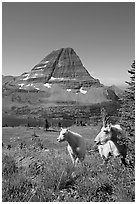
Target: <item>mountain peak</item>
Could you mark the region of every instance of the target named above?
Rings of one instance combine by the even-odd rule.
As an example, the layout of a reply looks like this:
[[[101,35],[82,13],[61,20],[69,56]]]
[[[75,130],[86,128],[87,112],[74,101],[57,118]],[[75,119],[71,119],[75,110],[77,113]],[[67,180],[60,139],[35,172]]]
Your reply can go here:
[[[78,88],[82,86],[87,87],[94,85],[100,86],[100,84],[99,80],[92,78],[89,73],[83,65],[79,57],[76,53],[73,48],[67,47],[68,48],[63,48],[56,50],[53,51],[39,62],[31,71],[31,74],[34,74],[38,76],[43,74],[45,82],[51,82],[54,78],[54,83],[60,80],[60,85],[64,86],[65,84],[67,89],[68,88]]]

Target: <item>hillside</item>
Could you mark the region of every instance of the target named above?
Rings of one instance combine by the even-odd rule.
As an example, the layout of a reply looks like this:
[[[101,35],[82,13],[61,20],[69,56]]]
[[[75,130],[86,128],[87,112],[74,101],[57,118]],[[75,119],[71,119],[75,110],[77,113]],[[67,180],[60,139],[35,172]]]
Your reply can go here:
[[[2,173],[3,177],[2,184],[2,201],[5,202],[107,202],[135,202],[135,172],[127,167],[123,167],[120,163],[120,158],[114,159],[112,157],[107,166],[102,165],[102,160],[98,152],[89,152],[89,150],[93,149],[94,139],[100,129],[100,126],[91,126],[83,127],[73,126],[69,129],[80,134],[84,137],[86,144],[86,156],[84,161],[85,165],[84,168],[79,162],[75,170],[76,176],[75,180],[71,177],[72,169],[72,163],[69,155],[66,150],[67,143],[57,143],[57,138],[59,134],[58,130],[44,132],[43,128],[34,128],[18,127],[14,128],[6,127],[2,129]],[[38,137],[34,137],[34,130],[35,132]]]

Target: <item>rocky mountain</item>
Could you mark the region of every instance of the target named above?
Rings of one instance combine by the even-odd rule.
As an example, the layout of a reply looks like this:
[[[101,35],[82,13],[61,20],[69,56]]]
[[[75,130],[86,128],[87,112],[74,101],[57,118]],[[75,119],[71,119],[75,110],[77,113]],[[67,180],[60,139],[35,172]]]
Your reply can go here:
[[[63,104],[86,104],[90,105],[110,101],[118,101],[120,95],[120,91],[113,86],[111,87],[105,87],[99,80],[92,77],[83,65],[79,57],[76,53],[72,48],[62,48],[52,52],[43,59],[35,66],[28,72],[16,77],[10,76],[2,76],[3,100],[3,111],[14,113],[15,112],[19,113],[23,112],[28,113],[27,108],[33,112],[38,108],[38,109],[56,106]]]
[[[83,65],[80,59],[73,49],[71,48],[63,48],[59,50],[57,50],[52,52],[39,63],[32,69],[31,73],[38,76],[42,75],[41,79],[44,79],[46,83],[52,84],[56,83],[63,87],[64,88],[79,89],[82,87],[90,87],[94,85],[99,86],[100,86],[100,84],[99,80],[95,79],[92,77],[90,75]],[[38,79],[37,77],[36,82]]]
[[[123,93],[126,88],[125,86],[122,90],[122,87],[120,87],[120,88],[114,85],[113,85],[109,87],[108,88],[108,89],[113,91],[120,99]]]
[[[50,87],[54,84],[58,84],[61,87],[65,89],[73,89],[77,90],[83,87],[84,88],[89,88],[92,86],[100,87],[101,85],[98,79],[95,79],[92,77],[90,75],[83,65],[80,59],[73,49],[71,48],[61,48],[61,49],[53,51],[48,55],[33,68],[30,72],[24,73],[20,76],[15,79],[16,80],[10,80],[9,78],[9,83],[5,85],[19,86],[17,87],[20,89],[29,89],[30,87],[38,90],[39,89],[39,85],[42,84],[46,87]]]

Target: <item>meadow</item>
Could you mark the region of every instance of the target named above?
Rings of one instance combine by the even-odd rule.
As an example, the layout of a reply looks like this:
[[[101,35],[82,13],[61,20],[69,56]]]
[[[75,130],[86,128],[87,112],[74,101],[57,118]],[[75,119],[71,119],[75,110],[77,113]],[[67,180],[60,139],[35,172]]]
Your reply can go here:
[[[3,127],[2,130],[2,201],[5,202],[76,202],[131,202],[135,201],[135,173],[133,169],[129,167],[125,167],[120,164],[120,159],[111,159],[107,166],[102,166],[102,160],[98,152],[89,152],[93,147],[95,137],[99,132],[101,127],[100,125],[94,126],[71,126],[69,129],[82,135],[85,139],[87,148],[84,167],[79,163],[76,169],[76,178],[71,178],[72,167],[72,163],[70,158],[66,149],[67,143],[57,143],[56,139],[59,134],[59,128],[50,128],[47,132],[42,128],[35,127],[31,128],[18,126],[19,127]]]

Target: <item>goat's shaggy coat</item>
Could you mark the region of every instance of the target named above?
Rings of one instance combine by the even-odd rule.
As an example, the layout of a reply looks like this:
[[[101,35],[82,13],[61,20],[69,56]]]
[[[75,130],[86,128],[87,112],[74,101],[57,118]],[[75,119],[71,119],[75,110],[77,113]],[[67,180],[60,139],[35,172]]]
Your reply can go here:
[[[79,161],[83,162],[82,161],[84,160],[85,156],[86,147],[84,139],[80,134],[76,133],[73,132],[67,129],[62,129],[58,138],[57,139],[58,143],[59,142],[67,141],[68,143],[68,144],[67,148],[70,156],[74,165],[75,167],[77,163]]]
[[[125,160],[127,153],[127,148],[125,144],[119,142],[118,135],[121,134],[122,134],[122,130],[120,126],[121,125],[109,125],[111,126],[103,127],[102,128],[100,132],[96,137],[94,141],[98,145],[98,149],[101,156],[101,157],[107,161],[109,155],[113,155],[114,157],[121,156],[121,160],[124,165],[126,165],[126,161]]]

